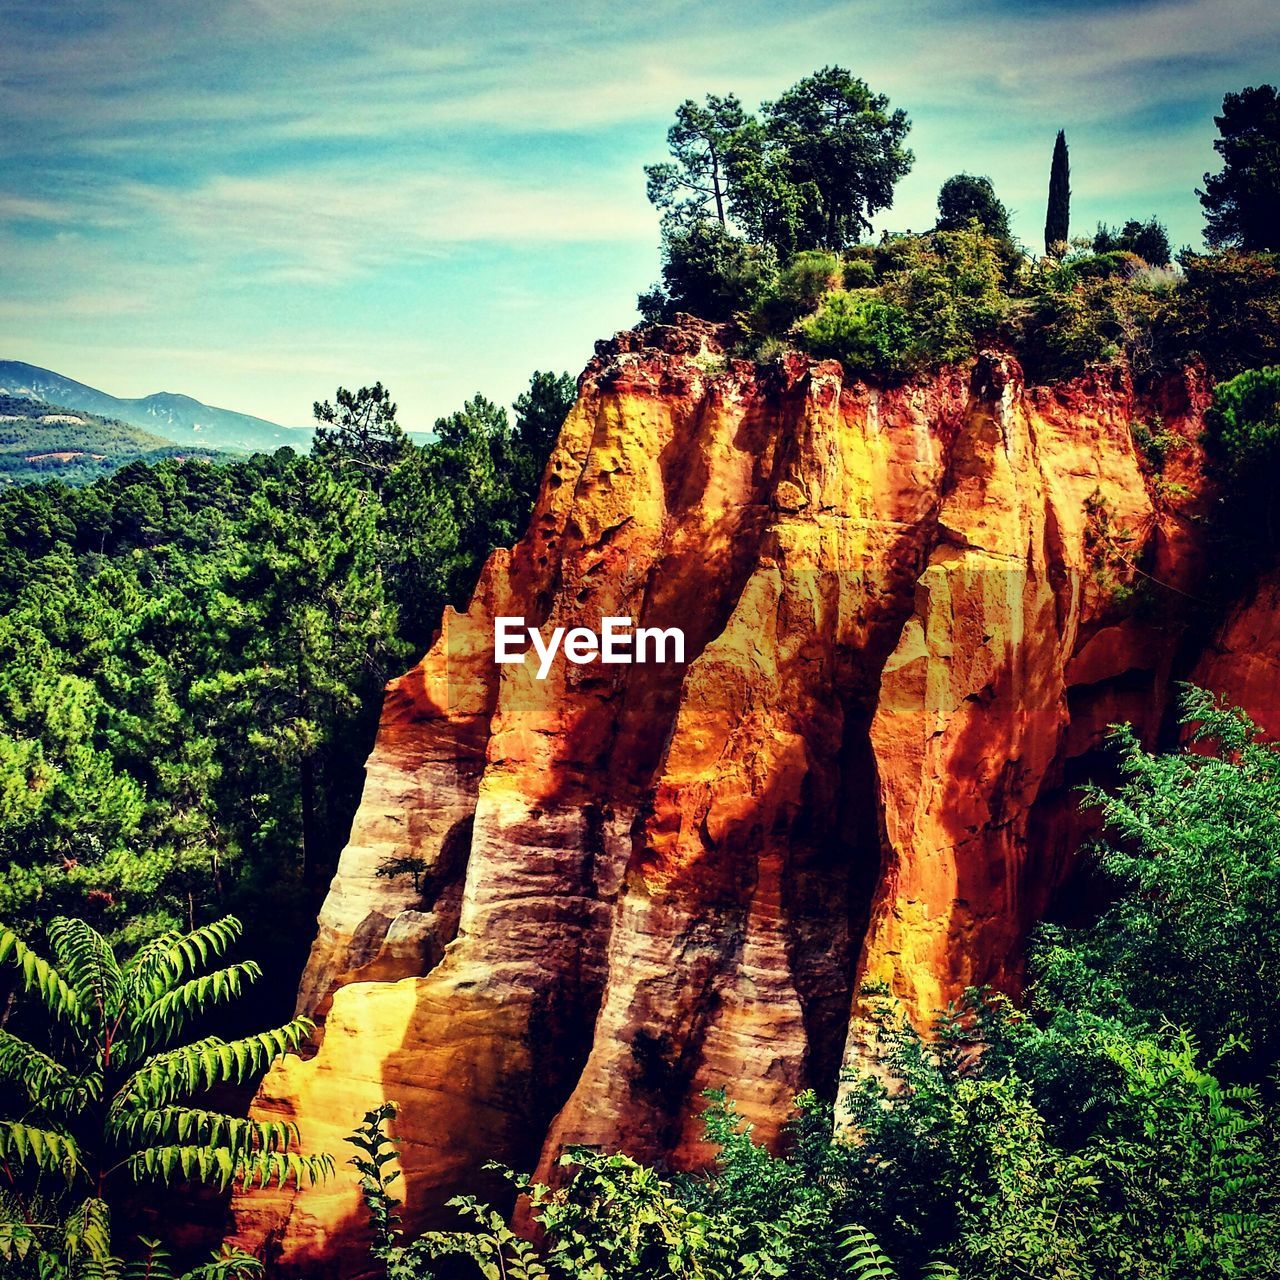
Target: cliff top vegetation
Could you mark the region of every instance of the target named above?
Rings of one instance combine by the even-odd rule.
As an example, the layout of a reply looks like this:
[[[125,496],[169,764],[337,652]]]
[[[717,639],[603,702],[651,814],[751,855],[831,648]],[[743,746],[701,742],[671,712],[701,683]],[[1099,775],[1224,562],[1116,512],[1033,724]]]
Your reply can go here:
[[[1050,167],[1044,255],[1035,254],[1012,238],[1007,210],[987,178],[961,172],[941,185],[934,227],[864,239],[874,216],[892,207],[894,186],[912,167],[907,116],[842,67],[828,67],[802,80],[754,116],[732,94],[681,103],[667,137],[670,159],[647,167],[648,195],[661,214],[662,280],[638,298],[642,316],[653,321],[683,312],[740,325],[742,352],[764,360],[790,347],[841,360],[852,372],[898,379],[971,356],[981,343],[1016,350],[1032,376],[1045,380],[1071,376],[1090,364],[1123,358],[1139,373],[1200,357],[1220,377],[1275,360],[1280,319],[1280,117],[1271,85],[1226,95],[1216,147],[1224,162],[1221,172],[1204,175],[1208,253],[1185,248],[1175,256],[1158,217],[1130,218],[1119,229],[1100,224],[1091,236],[1071,236],[1067,139],[1059,132]]]

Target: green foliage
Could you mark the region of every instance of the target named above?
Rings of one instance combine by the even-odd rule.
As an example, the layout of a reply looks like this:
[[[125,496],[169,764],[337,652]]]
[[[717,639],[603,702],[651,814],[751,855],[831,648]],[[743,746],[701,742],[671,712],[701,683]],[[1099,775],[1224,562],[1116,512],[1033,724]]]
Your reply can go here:
[[[1205,188],[1198,192],[1206,217],[1206,241],[1216,248],[1234,248],[1246,251],[1280,251],[1280,99],[1274,86],[1267,84],[1224,95],[1222,114],[1214,118],[1220,134],[1213,147],[1224,163],[1221,172],[1204,175]]]
[[[1092,789],[1086,798],[1100,808],[1110,838],[1098,851],[1101,865],[1121,895],[1093,926],[1076,932],[1045,929],[1037,956],[1042,998],[1057,1006],[1091,1008],[1153,1033],[1168,1021],[1188,1029],[1214,1056],[1233,1051],[1223,1065],[1253,1081],[1263,1081],[1280,1060],[1280,785],[1280,754],[1257,741],[1256,730],[1242,714],[1222,708],[1204,691],[1188,688],[1183,699],[1183,721],[1192,731],[1197,750],[1160,755],[1144,751],[1129,729],[1117,730],[1115,740],[1124,782],[1114,794]]]
[[[901,308],[884,300],[872,290],[842,291],[831,292],[824,300],[816,314],[800,323],[799,336],[803,348],[819,358],[838,358],[849,370],[888,374],[896,373],[905,368],[913,336],[910,318]]]
[[[48,1047],[6,1028],[0,1031],[0,1077],[9,1114],[0,1121],[0,1151],[13,1218],[0,1231],[0,1248],[23,1258],[30,1252],[51,1260],[43,1273],[57,1274],[59,1256],[75,1261],[81,1251],[103,1266],[109,1262],[109,1206],[136,1184],[152,1182],[210,1185],[312,1183],[332,1172],[331,1157],[297,1152],[297,1132],[293,1124],[248,1120],[197,1105],[210,1089],[253,1081],[285,1053],[297,1050],[313,1026],[303,1017],[270,1031],[227,1040],[212,1034],[190,1040],[190,1025],[237,998],[261,973],[253,962],[220,963],[241,934],[239,923],[230,917],[189,932],[161,934],[122,962],[101,935],[81,920],[59,917],[46,930],[54,962],[44,959],[6,926],[0,925],[0,965],[14,973],[18,989],[33,999],[25,1017]],[[39,1227],[35,1204],[74,1203],[62,1222]],[[239,1262],[227,1261],[219,1274],[247,1274]]]
[[[169,1251],[158,1240],[141,1237],[138,1248],[129,1259],[112,1252],[109,1211],[103,1201],[87,1200],[72,1213],[60,1234],[48,1224],[0,1222],[0,1258],[4,1263],[6,1280],[252,1280],[263,1275],[263,1263],[242,1251],[225,1245],[207,1261],[179,1273],[175,1271]]]
[[[389,1167],[397,1160],[398,1142],[385,1131],[398,1109],[395,1103],[386,1103],[367,1113],[358,1129],[347,1141],[358,1150],[350,1162],[360,1175],[360,1189],[372,1230],[371,1256],[389,1280],[432,1280],[432,1262],[452,1258],[468,1258],[484,1280],[548,1280],[549,1273],[541,1263],[533,1245],[515,1234],[500,1214],[469,1196],[457,1196],[448,1203],[474,1222],[479,1229],[428,1233],[406,1244],[401,1240],[399,1201],[390,1190],[400,1177],[399,1171]]]
[[[815,315],[801,322],[798,332],[802,346],[815,355],[836,357],[852,369],[899,376],[942,363],[962,360],[974,353],[979,336],[996,328],[1002,313],[1001,264],[994,241],[972,228],[953,232],[937,232],[925,237],[901,237],[888,242],[878,253],[878,275],[884,282],[878,290],[834,291],[825,297]]]
[[[431,871],[432,864],[427,860],[418,856],[387,857],[380,863],[375,872],[375,877],[383,879],[393,879],[407,875],[411,877],[415,894],[421,892]]]
[[[936,229],[940,231],[958,231],[966,229],[972,222],[976,222],[984,234],[998,240],[1006,241],[1010,239],[1009,218],[1008,210],[996,195],[989,177],[961,173],[947,179],[940,189],[937,201],[938,215]]]
[[[1030,375],[1047,381],[1076,376],[1088,365],[1125,358],[1136,371],[1144,374],[1164,361],[1165,351],[1160,335],[1170,310],[1170,300],[1131,272],[1133,265],[1122,255],[1107,254],[1069,259],[1045,278],[1045,287],[1033,301],[1030,322],[1023,334],[1024,362]]]
[[[393,468],[405,458],[412,446],[408,437],[396,420],[396,407],[381,382],[354,393],[340,386],[336,395],[336,404],[326,401],[313,404],[318,428],[311,452],[316,459],[339,471],[345,467],[359,468],[375,490],[380,491]]]
[[[553,1276],[578,1280],[722,1280],[807,1275],[826,1280],[831,1270],[797,1271],[789,1265],[808,1245],[806,1223],[796,1213],[782,1221],[760,1220],[748,1204],[700,1205],[695,1182],[668,1179],[625,1155],[583,1151],[567,1152],[561,1163],[570,1172],[564,1186],[554,1190],[502,1170],[517,1192],[526,1197],[543,1238],[540,1250],[513,1232],[500,1213],[466,1195],[449,1202],[473,1227],[427,1233],[406,1244],[400,1237],[398,1202],[389,1190],[400,1175],[387,1167],[395,1160],[396,1143],[384,1131],[396,1108],[391,1103],[369,1113],[351,1141],[360,1153],[352,1162],[361,1174],[361,1189],[372,1229],[371,1254],[390,1280],[430,1280],[433,1264],[446,1259],[467,1258],[484,1280],[545,1280]],[[772,1162],[767,1152],[755,1146],[721,1098],[718,1113],[735,1142],[738,1155],[758,1168]],[[823,1264],[837,1262],[838,1246],[829,1231],[821,1243]]]
[[[842,1248],[844,1265],[851,1280],[897,1280],[897,1273],[889,1259],[880,1248],[874,1236],[864,1228],[856,1224],[851,1224],[840,1229],[839,1236]]]
[[[13,532],[0,554],[0,907],[16,927],[60,913],[80,915],[134,943],[237,903],[282,919],[311,906],[299,891],[308,871],[327,867],[345,832],[384,677],[403,652],[380,572],[378,526],[361,492],[312,462],[286,452],[225,467],[169,463],[155,469],[135,464],[87,489],[14,490],[0,496],[0,527]]]
[[[875,267],[871,259],[864,257],[850,257],[843,262],[841,273],[842,288],[849,290],[871,287],[876,281]]]
[[[1144,223],[1134,219],[1127,220],[1119,230],[1099,222],[1092,244],[1094,252],[1098,254],[1121,251],[1133,254],[1152,266],[1166,266],[1170,263],[1172,254],[1166,228],[1154,216]]]
[[[520,470],[518,491],[531,503],[541,480],[542,471],[551,453],[561,427],[577,399],[577,381],[570,374],[535,371],[531,376],[528,390],[517,396],[514,402],[517,455]]]
[[[1130,423],[1131,433],[1138,451],[1150,470],[1158,475],[1164,468],[1170,456],[1185,447],[1187,442],[1184,437],[1165,428],[1162,419],[1157,415],[1149,422],[1135,420]]]
[[[961,173],[947,180],[939,194],[939,220],[929,236],[887,235],[877,248],[856,243],[874,212],[890,207],[894,184],[910,167],[906,117],[842,68],[825,68],[750,115],[733,96],[682,104],[669,137],[673,161],[648,168],[650,197],[663,212],[663,281],[638,299],[645,321],[669,320],[680,311],[741,326],[740,353],[769,359],[792,346],[844,360],[857,372],[899,378],[968,357],[987,339],[1011,345],[1031,377],[1050,381],[1078,376],[1088,365],[1125,361],[1139,376],[1201,358],[1219,378],[1280,359],[1280,271],[1268,250],[1275,191],[1274,90],[1268,86],[1229,97],[1219,150],[1230,157],[1222,175],[1209,181],[1217,195],[1253,209],[1248,235],[1223,232],[1215,241],[1224,251],[1205,255],[1184,252],[1174,268],[1166,229],[1156,216],[1098,228],[1093,238],[1071,241],[1069,155],[1063,131],[1055,139],[1045,231],[1047,258],[1034,262],[1011,240],[1007,212],[987,178]],[[840,258],[837,272],[827,273],[832,253]]]
[[[184,461],[130,465],[84,489],[50,485],[0,490],[0,912],[25,931],[57,914],[76,914],[129,945],[232,909],[245,918],[264,965],[292,965],[354,812],[386,679],[430,643],[445,602],[462,604],[488,551],[519,536],[543,465],[577,388],[568,376],[538,373],[516,404],[516,421],[480,397],[438,425],[439,440],[419,448],[400,429],[385,387],[338,392],[335,404],[321,406],[315,459],[288,450],[218,467]]]
[[[703,220],[684,226],[672,226],[663,230],[663,282],[642,305],[649,319],[665,318],[683,310],[709,320],[728,321],[739,311],[749,310],[769,295],[777,275],[777,261],[772,249],[752,244],[713,221]]]
[[[704,106],[688,99],[676,109],[676,120],[668,130],[667,141],[673,161],[645,166],[648,199],[663,212],[664,221],[687,225],[712,216],[722,229],[727,226],[730,203],[730,189],[735,141],[747,118],[739,100],[731,94],[725,96],[707,95]]]
[[[911,124],[902,109],[890,110],[887,96],[873,93],[866,83],[841,67],[831,65],[806,77],[761,109],[763,124],[755,130],[748,127],[740,142],[737,163],[741,193],[737,203],[740,219],[751,239],[771,245],[783,256],[809,247],[838,252],[857,241],[876,213],[891,206],[895,184],[910,171],[914,156],[903,144]]]
[[[1280,476],[1280,365],[1245,371],[1215,387],[1213,403],[1206,415],[1206,438],[1222,492],[1215,521],[1215,531],[1237,573],[1233,577],[1264,560],[1278,545],[1276,489]]]
[[[1156,327],[1157,340],[1164,359],[1183,359],[1195,355],[1202,357],[1216,376],[1222,379],[1252,368],[1280,362],[1280,262],[1274,254],[1250,254],[1230,250],[1216,254],[1181,254],[1179,259],[1184,279],[1161,312]]]
[[[779,262],[807,249],[838,252],[855,241],[874,213],[891,205],[895,183],[909,170],[913,158],[902,144],[910,125],[904,112],[888,110],[888,100],[842,68],[830,66],[799,82],[774,102],[763,104],[759,118],[744,111],[737,97],[709,95],[701,105],[689,99],[678,108],[667,138],[672,160],[646,167],[648,197],[663,213],[663,282],[639,298],[640,314],[650,322],[685,309],[708,319],[727,320],[768,298]],[[786,280],[780,298],[784,303],[799,281]]]
[[[932,1261],[976,1280],[1046,1275],[1094,1278],[1265,1275],[1277,1260],[1271,1240],[1276,1211],[1264,1175],[1273,1140],[1260,1124],[1260,1100],[1251,1088],[1224,1085],[1199,1063],[1196,1048],[1185,1036],[1158,1040],[1087,1013],[1058,1010],[1043,1024],[1016,1014],[1005,1002],[971,998],[964,1007],[942,1018],[928,1043],[883,1005],[877,1010],[879,1070],[856,1081],[849,1096],[857,1142],[846,1149],[848,1198],[888,1253],[907,1274],[918,1274]]]
[[[1247,371],[1215,387],[1213,406],[1207,417],[1211,440],[1222,452],[1233,478],[1258,467],[1267,468],[1275,466],[1280,448],[1280,366],[1268,368]]]
[[[1044,241],[1046,255],[1059,256],[1069,240],[1070,207],[1069,155],[1064,132],[1059,130],[1055,140],[1050,171]]]
[[[398,1113],[396,1103],[387,1102],[366,1113],[360,1126],[346,1141],[357,1148],[357,1154],[348,1161],[359,1173],[361,1195],[370,1219],[372,1234],[371,1254],[375,1260],[386,1266],[389,1280],[397,1280],[410,1274],[399,1267],[398,1238],[400,1216],[397,1211],[401,1203],[389,1190],[400,1177],[399,1170],[387,1168],[397,1160],[397,1145],[383,1127]]]
[[[814,311],[827,293],[842,283],[843,273],[840,260],[836,254],[823,250],[806,250],[795,255],[780,272],[775,289],[777,299],[794,317]]]
[[[1138,255],[1125,249],[1112,248],[1072,258],[1067,266],[1074,280],[1118,277],[1125,278],[1135,274],[1143,265]]]
[[[913,333],[907,362],[918,367],[963,360],[975,352],[977,341],[996,327],[1003,313],[1002,268],[998,245],[989,237],[968,227],[962,230],[937,232],[928,237],[892,239],[881,253],[886,260],[880,269],[884,282],[884,297],[909,315]]]

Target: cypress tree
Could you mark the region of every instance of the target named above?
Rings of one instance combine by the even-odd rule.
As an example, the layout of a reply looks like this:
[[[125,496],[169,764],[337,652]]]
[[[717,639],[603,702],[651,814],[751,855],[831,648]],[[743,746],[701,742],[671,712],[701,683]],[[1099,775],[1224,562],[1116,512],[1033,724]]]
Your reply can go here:
[[[1055,245],[1066,242],[1069,237],[1069,212],[1070,198],[1068,150],[1063,130],[1059,130],[1054,147],[1049,184],[1047,212],[1045,228],[1045,252],[1052,255]]]

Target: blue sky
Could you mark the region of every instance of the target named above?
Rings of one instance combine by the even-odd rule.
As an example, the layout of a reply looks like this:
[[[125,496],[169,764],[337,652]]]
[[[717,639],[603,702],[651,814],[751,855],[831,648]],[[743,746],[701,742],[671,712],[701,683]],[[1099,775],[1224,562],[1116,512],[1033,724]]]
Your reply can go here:
[[[802,4],[780,0],[512,3],[416,0],[0,0],[0,337],[0,356],[40,364],[122,396],[172,390],[295,425],[308,421],[313,399],[380,378],[394,391],[405,425],[420,429],[477,390],[508,403],[534,368],[580,369],[596,339],[634,322],[634,295],[657,275],[656,220],[644,197],[643,163],[663,157],[665,126],[683,97],[734,90],[752,107],[822,64],[844,64],[909,112],[917,162],[880,226],[927,227],[939,183],[957,170],[989,174],[1028,244],[1039,243],[1052,136],[1062,126],[1071,145],[1074,230],[1156,212],[1178,243],[1200,244],[1201,218],[1193,189],[1214,162],[1212,118],[1225,91],[1280,77],[1280,7],[1271,0],[1154,0],[1129,3],[1035,0],[843,0]]]

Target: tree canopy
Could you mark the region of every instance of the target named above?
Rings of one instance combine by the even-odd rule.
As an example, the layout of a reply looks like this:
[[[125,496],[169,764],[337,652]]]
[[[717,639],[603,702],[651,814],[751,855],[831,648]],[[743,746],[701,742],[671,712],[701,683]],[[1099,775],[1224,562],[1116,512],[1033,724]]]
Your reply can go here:
[[[873,215],[891,206],[895,184],[909,171],[914,157],[903,143],[911,125],[902,109],[891,110],[888,99],[843,68],[832,65],[800,81],[774,101],[763,103],[758,116],[746,112],[735,95],[708,96],[702,105],[689,100],[680,105],[667,137],[671,160],[646,167],[649,199],[662,211],[668,247],[680,245],[679,235],[695,235],[698,222],[713,222],[721,231],[786,256],[809,248],[844,249],[870,227]]]
[[[949,178],[940,189],[937,202],[938,214],[937,229],[945,231],[961,230],[971,222],[977,222],[986,234],[1001,240],[1010,239],[1009,212],[996,195],[990,178],[962,173]]]
[[[1251,252],[1280,250],[1280,99],[1274,86],[1265,84],[1225,95],[1221,115],[1214,117],[1220,134],[1213,147],[1224,162],[1219,173],[1205,173],[1203,190],[1198,192],[1206,217],[1206,240],[1216,248],[1235,248]]]
[[[663,211],[664,218],[682,223],[713,216],[722,228],[728,226],[735,147],[747,116],[736,96],[731,94],[725,96],[707,95],[704,105],[687,99],[676,109],[676,120],[668,130],[667,143],[673,160],[646,166],[647,192],[650,201]]]
[[[1135,254],[1151,266],[1167,266],[1171,259],[1171,248],[1167,231],[1161,222],[1154,216],[1144,222],[1136,219],[1129,219],[1118,230],[1100,222],[1094,236],[1092,246],[1094,253],[1105,253],[1119,251]]]

